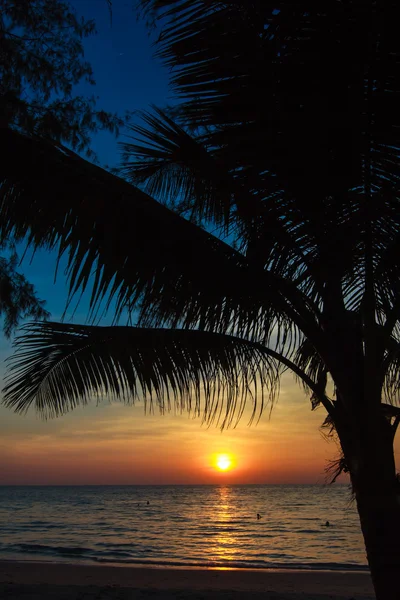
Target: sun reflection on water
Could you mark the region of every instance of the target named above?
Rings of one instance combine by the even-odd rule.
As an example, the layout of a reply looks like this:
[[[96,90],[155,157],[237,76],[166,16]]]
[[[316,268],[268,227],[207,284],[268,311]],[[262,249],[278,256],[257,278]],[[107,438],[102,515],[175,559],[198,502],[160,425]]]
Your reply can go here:
[[[232,560],[237,556],[239,542],[235,530],[234,524],[232,524],[232,517],[235,513],[235,508],[232,504],[231,498],[232,492],[232,488],[225,486],[218,487],[218,502],[215,507],[213,528],[215,532],[214,536],[210,538],[209,554],[215,561],[222,560]]]

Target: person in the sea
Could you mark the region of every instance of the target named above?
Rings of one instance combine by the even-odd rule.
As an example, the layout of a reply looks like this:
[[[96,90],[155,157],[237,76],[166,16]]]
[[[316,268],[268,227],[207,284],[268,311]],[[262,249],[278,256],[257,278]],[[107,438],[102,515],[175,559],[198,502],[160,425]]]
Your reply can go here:
[[[261,516],[258,512],[257,515],[257,520],[261,519]]]
[[[330,526],[330,522],[328,521],[326,521],[325,526],[328,527]]]

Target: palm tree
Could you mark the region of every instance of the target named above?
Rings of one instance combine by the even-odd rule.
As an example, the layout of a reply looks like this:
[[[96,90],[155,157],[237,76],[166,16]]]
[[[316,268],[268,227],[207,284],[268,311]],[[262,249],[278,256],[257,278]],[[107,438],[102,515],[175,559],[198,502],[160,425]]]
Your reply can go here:
[[[257,415],[275,398],[282,370],[290,369],[311,395],[312,407],[323,405],[328,423],[338,435],[343,452],[339,467],[350,473],[377,599],[397,599],[397,573],[400,566],[400,491],[392,448],[400,417],[399,401],[400,335],[400,264],[399,141],[400,43],[396,30],[398,11],[395,1],[327,0],[323,3],[256,0],[141,0],[145,14],[160,21],[162,29],[156,51],[172,70],[172,84],[180,100],[172,110],[145,112],[143,125],[134,127],[135,140],[124,145],[124,173],[137,187],[97,168],[62,147],[9,130],[0,132],[6,158],[0,163],[1,199],[1,233],[67,254],[71,297],[91,287],[91,318],[103,303],[115,302],[115,323],[127,314],[138,316],[136,326],[102,328],[51,323],[29,324],[18,341],[5,394],[5,404],[21,412],[33,405],[45,414],[60,414],[103,390],[129,402],[142,394],[165,410],[173,401],[225,426],[240,416],[249,395]],[[327,378],[333,381],[334,394],[328,395]]]

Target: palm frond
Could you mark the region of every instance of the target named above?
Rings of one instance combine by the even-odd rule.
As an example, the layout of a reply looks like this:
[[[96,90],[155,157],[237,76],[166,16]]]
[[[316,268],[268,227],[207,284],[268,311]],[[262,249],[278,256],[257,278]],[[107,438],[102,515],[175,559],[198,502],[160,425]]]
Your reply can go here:
[[[286,234],[302,252],[303,263],[289,254],[282,259],[317,301],[321,301],[324,275],[318,279],[318,272],[336,270],[336,279],[344,280],[344,296],[350,299],[349,309],[359,308],[363,297],[362,284],[348,291],[349,280],[354,281],[352,267],[358,268],[365,257],[366,230],[372,218],[375,237],[371,259],[376,265],[382,252],[382,242],[390,220],[382,212],[378,192],[386,189],[386,198],[398,198],[399,180],[400,125],[397,104],[400,91],[400,51],[397,33],[391,24],[397,21],[398,2],[385,3],[385,19],[377,3],[343,2],[328,0],[323,4],[295,5],[289,0],[255,2],[207,0],[141,0],[143,10],[158,19],[162,32],[156,43],[157,53],[173,71],[172,82],[181,99],[179,114],[183,123],[208,127],[207,145],[217,149],[218,161],[238,169],[238,178],[253,180],[258,194],[277,212],[277,202],[270,202],[273,193],[281,208]],[[272,223],[261,216],[261,226],[257,225],[258,251],[264,245],[268,269],[288,249],[285,244],[275,244],[270,257],[267,232]]]
[[[142,113],[143,125],[133,125],[129,128],[134,134],[133,139],[139,143],[126,142],[122,146],[124,155],[121,171],[135,184],[144,184],[144,190],[177,212],[196,222],[211,222],[224,229],[228,233],[233,194],[232,185],[233,181],[222,165],[218,164],[198,139],[193,138],[164,112],[153,106],[153,113],[147,112]]]
[[[247,399],[251,398],[253,404],[252,419],[261,414],[268,401],[273,403],[279,388],[279,376],[282,366],[276,353],[241,339],[208,332],[165,329],[144,329],[133,327],[97,327],[47,322],[26,324],[15,343],[16,353],[10,360],[3,403],[18,412],[24,412],[32,406],[45,417],[61,415],[79,405],[88,403],[93,396],[113,398],[130,404],[141,398],[150,409],[155,405],[163,412],[172,408],[202,416],[206,423],[218,422],[223,428],[233,424],[242,416]]]
[[[0,139],[5,155],[0,167],[0,233],[4,240],[12,234],[19,240],[27,239],[31,246],[58,249],[59,255],[67,254],[71,295],[92,287],[90,307],[93,311],[99,303],[107,297],[109,303],[115,298],[117,319],[126,306],[141,303],[143,308],[149,307],[153,298],[159,298],[159,313],[173,320],[192,313],[196,321],[200,318],[202,306],[215,304],[226,304],[226,299],[236,295],[239,288],[246,289],[249,280],[246,259],[232,248],[170,211],[133,186],[82,159],[75,154],[46,141],[29,138],[10,130],[1,130]],[[246,294],[242,290],[239,295],[246,301]]]
[[[294,221],[287,202],[283,202],[282,193],[271,177],[265,190],[265,180],[256,181],[249,171],[236,163],[236,145],[229,140],[232,150],[228,157],[224,144],[222,160],[218,159],[222,148],[211,148],[204,144],[207,136],[199,135],[193,137],[161,110],[153,107],[153,113],[142,113],[144,125],[131,126],[138,143],[123,143],[124,157],[121,170],[133,182],[144,186],[145,191],[157,198],[174,211],[196,222],[221,229],[226,237],[229,233],[237,245],[251,261],[280,275],[291,278],[302,269],[307,269],[313,274],[312,264],[307,259],[307,240],[299,244],[299,236],[294,227],[287,226],[287,221]]]
[[[304,226],[305,209],[288,200],[271,177],[267,184],[260,178],[257,182],[248,170],[236,164],[237,149],[232,140],[228,140],[232,148],[229,158],[224,144],[220,161],[221,148],[209,148],[203,143],[207,136],[200,135],[193,137],[161,110],[154,107],[152,113],[143,113],[144,125],[131,126],[139,143],[123,143],[124,155],[122,170],[134,183],[143,184],[145,190],[173,210],[196,222],[217,226],[224,229],[224,235],[230,234],[251,263],[289,280],[303,279],[302,285],[309,285],[311,280],[317,289],[317,264],[311,257],[319,238],[318,233],[321,229],[321,217],[315,225],[310,221]],[[326,230],[324,226],[324,245],[328,244]],[[315,207],[310,216],[315,216]],[[335,244],[335,239],[329,245]]]
[[[321,404],[326,407],[328,403],[328,398],[326,389],[328,372],[325,362],[308,339],[303,339],[301,343],[298,345],[294,359],[296,365],[302,373],[306,374],[310,380],[314,381],[314,388],[310,389],[305,380],[297,376],[297,378],[304,388],[306,392],[311,393],[311,405],[313,410]]]
[[[181,107],[189,123],[212,126],[217,140],[223,135],[228,153],[227,133],[236,143],[237,160],[242,166],[250,164],[261,172],[272,172],[285,181],[286,191],[320,196],[387,181],[398,180],[397,155],[400,147],[398,106],[400,49],[394,25],[398,15],[398,3],[394,0],[385,3],[384,17],[378,3],[342,2],[328,0],[323,4],[294,5],[290,0],[255,2],[208,0],[141,0],[142,9],[153,14],[161,26],[161,34],[156,43],[157,53],[172,70],[172,85],[181,98]],[[313,183],[312,193],[307,184],[311,176]]]
[[[260,339],[267,339],[274,324],[275,316],[286,311],[300,328],[316,328],[315,308],[292,283],[262,269],[256,268],[238,251],[174,213],[128,183],[87,162],[73,153],[44,140],[29,138],[10,130],[1,130],[0,145],[6,150],[0,166],[0,233],[4,238],[12,234],[18,239],[27,238],[32,246],[58,249],[59,255],[68,254],[67,274],[70,281],[70,295],[91,289],[91,313],[107,297],[107,306],[115,299],[116,321],[127,307],[139,309],[141,322],[147,325],[158,326],[162,325],[194,327],[222,332],[240,332],[243,337],[256,327]]]

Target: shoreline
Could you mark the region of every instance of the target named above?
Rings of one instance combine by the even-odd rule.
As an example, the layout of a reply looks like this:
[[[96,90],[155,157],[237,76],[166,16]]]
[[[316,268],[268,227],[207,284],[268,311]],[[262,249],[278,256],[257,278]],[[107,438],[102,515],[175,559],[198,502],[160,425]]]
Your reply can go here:
[[[153,599],[194,598],[214,599],[243,598],[243,594],[249,594],[256,600],[263,598],[274,600],[306,600],[316,600],[354,598],[365,600],[373,600],[374,596],[371,580],[368,572],[352,571],[337,571],[282,569],[264,569],[198,568],[131,565],[92,565],[76,563],[0,560],[0,594],[12,600],[25,597],[29,593],[29,597],[47,600],[58,597],[67,600],[77,600],[82,594],[97,591],[103,599],[118,600],[128,598],[148,598],[150,594]]]
[[[331,563],[308,563],[296,564],[272,563],[268,565],[244,565],[235,561],[222,563],[214,562],[202,562],[154,561],[147,559],[132,559],[126,560],[98,559],[80,558],[77,560],[70,556],[64,559],[56,556],[50,557],[39,557],[35,558],[25,558],[21,557],[1,558],[0,563],[23,563],[65,565],[99,567],[134,568],[176,570],[214,570],[268,572],[302,572],[365,573],[369,574],[369,567],[366,565]]]

